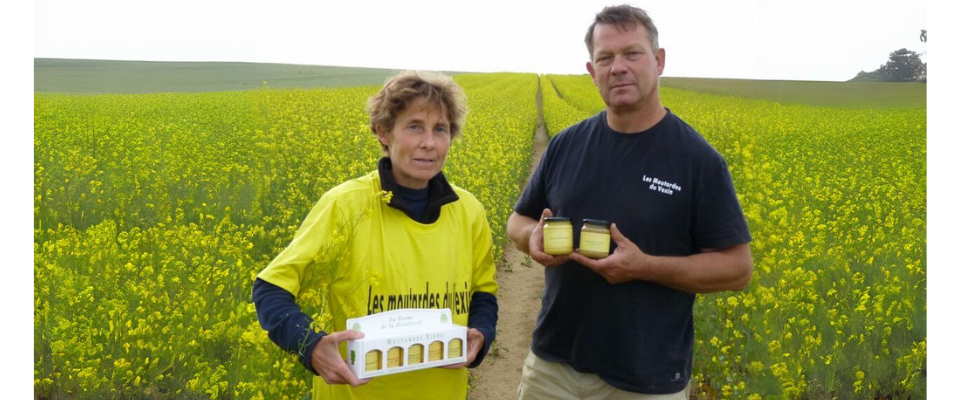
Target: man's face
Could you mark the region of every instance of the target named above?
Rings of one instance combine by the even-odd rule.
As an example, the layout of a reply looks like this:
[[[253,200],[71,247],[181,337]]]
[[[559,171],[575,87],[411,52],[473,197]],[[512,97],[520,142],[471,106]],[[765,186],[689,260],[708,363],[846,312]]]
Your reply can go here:
[[[379,126],[377,133],[381,144],[388,146],[389,157],[392,163],[394,178],[399,185],[409,188],[420,189],[427,187],[428,181],[441,171],[451,143],[452,135],[445,113],[436,109],[420,98],[410,104],[407,109],[397,116],[393,129],[387,130]]]
[[[654,52],[647,31],[641,24],[633,29],[621,30],[614,25],[597,24],[594,29],[594,48],[591,62],[587,63],[587,68],[605,103],[612,110],[632,110],[641,108],[647,101],[654,100],[659,101],[657,89],[658,79],[663,70],[664,62],[664,52],[662,48]]]

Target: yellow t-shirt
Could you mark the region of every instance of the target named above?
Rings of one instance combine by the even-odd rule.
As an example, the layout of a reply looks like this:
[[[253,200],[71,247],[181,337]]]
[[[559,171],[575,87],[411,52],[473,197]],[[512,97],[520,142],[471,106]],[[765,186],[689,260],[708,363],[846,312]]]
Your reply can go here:
[[[362,177],[344,183],[328,191],[313,208],[289,245],[259,274],[259,278],[285,289],[299,300],[308,268],[315,267],[317,257],[340,255],[336,277],[329,285],[333,332],[345,330],[346,319],[402,308],[450,308],[455,324],[467,326],[470,300],[476,290],[496,295],[498,287],[494,277],[495,267],[492,257],[492,235],[481,204],[472,194],[453,185],[459,200],[443,205],[439,219],[431,224],[419,224],[400,211],[389,206],[381,188],[378,171],[374,171]],[[374,378],[369,384],[355,388],[345,385],[327,385],[320,376],[314,377],[313,399],[461,399],[466,397],[467,368],[455,369],[430,368]],[[300,304],[308,314],[320,312]],[[339,348],[345,357],[345,343]]]

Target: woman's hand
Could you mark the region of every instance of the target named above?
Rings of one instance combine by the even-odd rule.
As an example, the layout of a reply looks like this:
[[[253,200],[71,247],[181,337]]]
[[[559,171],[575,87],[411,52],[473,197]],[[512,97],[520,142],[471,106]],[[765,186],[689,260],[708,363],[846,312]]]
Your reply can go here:
[[[348,384],[355,387],[368,383],[371,379],[359,379],[353,374],[346,361],[340,357],[339,344],[345,340],[353,340],[363,338],[364,334],[360,332],[351,330],[347,330],[329,334],[323,337],[315,347],[311,355],[311,364],[316,372],[322,377],[327,384]]]

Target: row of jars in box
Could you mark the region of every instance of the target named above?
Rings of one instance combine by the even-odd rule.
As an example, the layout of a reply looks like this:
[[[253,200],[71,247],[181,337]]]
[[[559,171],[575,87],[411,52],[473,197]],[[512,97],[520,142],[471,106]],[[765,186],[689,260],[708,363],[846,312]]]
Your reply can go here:
[[[407,350],[408,355],[406,364],[402,363],[405,351],[401,346],[393,347],[387,350],[386,360],[387,368],[394,368],[406,365],[416,365],[424,362],[423,344],[413,344]],[[383,369],[383,355],[381,350],[371,350],[365,355],[366,371],[374,371]],[[427,357],[427,361],[437,361],[443,359],[444,349],[444,343],[441,341],[434,341],[429,345]],[[459,338],[454,338],[449,342],[447,358],[456,358],[462,356],[462,340]]]

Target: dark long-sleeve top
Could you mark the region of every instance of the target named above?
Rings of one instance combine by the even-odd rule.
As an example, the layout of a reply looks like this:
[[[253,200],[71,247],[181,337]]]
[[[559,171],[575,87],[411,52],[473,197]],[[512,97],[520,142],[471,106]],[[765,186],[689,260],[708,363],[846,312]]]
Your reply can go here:
[[[260,324],[268,333],[268,338],[286,351],[297,355],[304,367],[314,374],[318,374],[311,364],[311,355],[314,348],[326,332],[315,332],[310,326],[312,320],[296,303],[293,295],[282,288],[257,278],[253,286],[253,302],[255,303]],[[469,368],[479,367],[495,338],[498,307],[497,299],[494,295],[484,292],[475,292],[471,298],[468,322],[468,327],[478,329],[484,336],[484,345]]]

